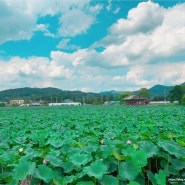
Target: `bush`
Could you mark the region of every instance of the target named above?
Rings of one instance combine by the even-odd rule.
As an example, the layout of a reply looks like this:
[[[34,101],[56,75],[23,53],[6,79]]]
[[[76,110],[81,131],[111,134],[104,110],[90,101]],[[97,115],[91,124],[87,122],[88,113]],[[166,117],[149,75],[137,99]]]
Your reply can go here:
[[[0,107],[5,107],[7,105],[4,103],[0,103]]]
[[[185,105],[185,93],[182,97],[181,102],[182,105]]]

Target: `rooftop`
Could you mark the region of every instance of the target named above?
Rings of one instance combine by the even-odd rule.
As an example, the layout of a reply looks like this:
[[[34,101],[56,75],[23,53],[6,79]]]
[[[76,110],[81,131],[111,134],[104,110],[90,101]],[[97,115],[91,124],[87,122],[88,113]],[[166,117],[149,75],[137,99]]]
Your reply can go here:
[[[145,97],[143,97],[139,95],[131,95],[127,97],[122,100],[147,100],[147,98]]]

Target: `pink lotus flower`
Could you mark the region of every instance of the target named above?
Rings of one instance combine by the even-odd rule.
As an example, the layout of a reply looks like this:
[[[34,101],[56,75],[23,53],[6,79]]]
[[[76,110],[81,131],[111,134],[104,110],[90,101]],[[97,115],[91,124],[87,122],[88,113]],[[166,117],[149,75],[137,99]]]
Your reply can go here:
[[[19,152],[23,152],[23,148],[19,148]]]
[[[132,144],[132,141],[131,140],[127,140],[127,144]]]
[[[47,160],[45,158],[43,161],[43,164],[47,165],[45,164],[47,164]]]
[[[102,140],[104,139],[100,140],[100,144],[103,145],[104,145],[104,140]]]

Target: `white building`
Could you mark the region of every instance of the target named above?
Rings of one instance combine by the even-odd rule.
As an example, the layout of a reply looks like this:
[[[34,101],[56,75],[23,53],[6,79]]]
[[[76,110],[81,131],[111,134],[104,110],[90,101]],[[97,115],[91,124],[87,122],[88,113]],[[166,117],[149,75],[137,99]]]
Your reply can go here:
[[[151,100],[150,105],[159,105],[170,104],[170,101],[152,101]]]
[[[10,100],[10,105],[20,105],[24,104],[24,100]]]
[[[49,103],[49,106],[79,106],[82,104],[79,102],[69,102],[65,103]]]

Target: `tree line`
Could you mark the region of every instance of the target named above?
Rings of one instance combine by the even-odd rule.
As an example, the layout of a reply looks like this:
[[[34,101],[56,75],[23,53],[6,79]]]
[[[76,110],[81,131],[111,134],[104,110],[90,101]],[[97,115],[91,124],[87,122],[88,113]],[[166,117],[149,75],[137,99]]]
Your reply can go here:
[[[170,101],[172,104],[175,100],[176,101],[180,104],[185,105],[185,85],[175,85],[169,92],[168,94],[161,95],[157,95],[151,98],[151,96],[149,95],[151,95],[150,91],[146,88],[141,88],[138,93],[138,95],[143,96],[141,97],[145,97],[152,101]],[[127,93],[122,93],[118,98],[119,100],[123,102],[123,99],[127,97],[133,93],[129,92],[125,92]]]
[[[21,95],[20,93],[20,89],[17,89],[12,91],[4,92],[6,95],[4,100],[8,102],[11,98],[10,99],[10,95],[16,99],[24,99],[25,103],[36,102],[41,102],[42,104],[55,103],[55,102],[60,103],[65,101],[68,100],[76,102],[80,102],[83,104],[90,104],[97,105],[104,104],[104,102],[115,101],[120,101],[120,104],[124,104],[123,99],[128,96],[134,93],[130,92],[126,92],[122,93],[121,94],[116,96],[111,94],[108,95],[104,94],[104,95],[96,93],[86,93],[79,91],[62,91],[58,89],[51,88],[39,89],[39,92],[37,88],[33,89],[29,88],[24,88],[22,89],[21,90]],[[183,85],[175,85],[167,94],[161,95],[156,95],[152,98],[150,91],[146,88],[142,88],[136,93],[139,95],[147,98],[152,101],[164,101],[164,100],[172,102],[177,101],[181,104],[185,105],[185,84]],[[5,106],[5,104],[0,102],[0,106]]]

